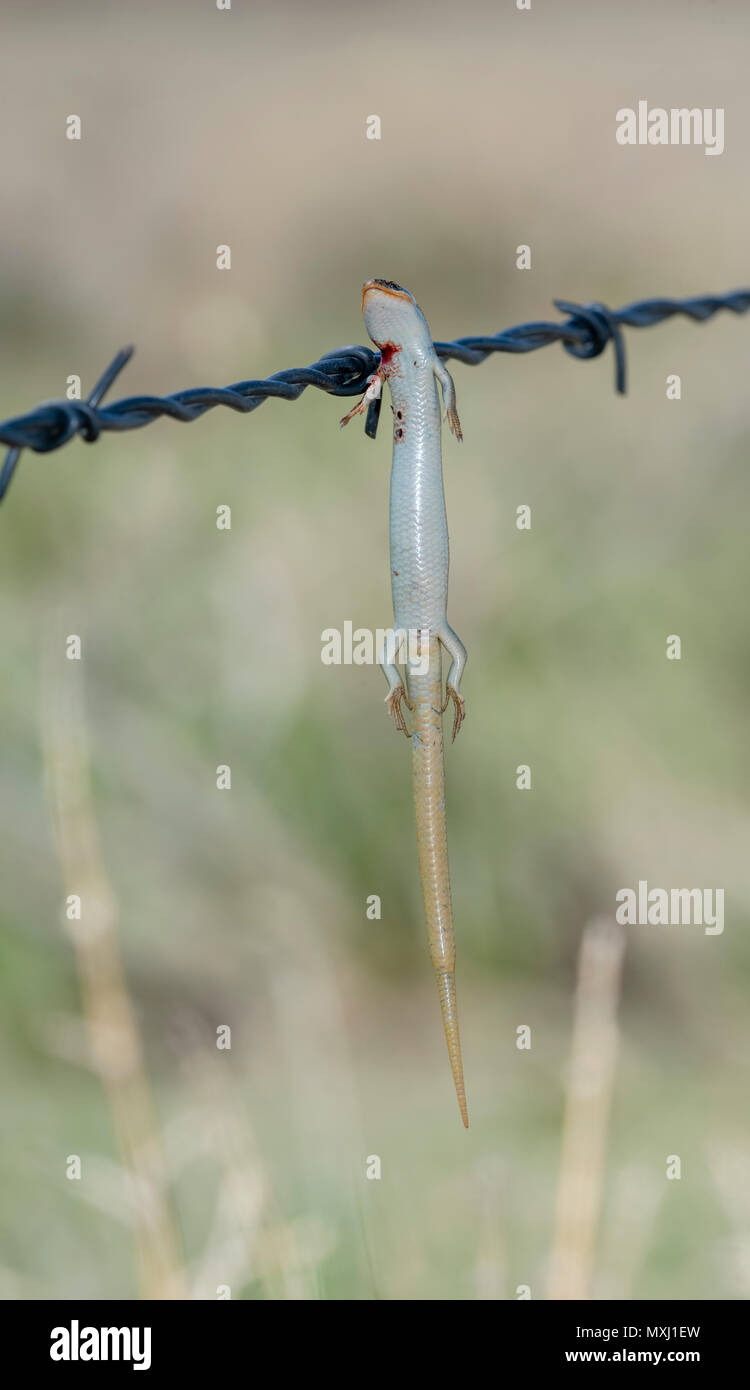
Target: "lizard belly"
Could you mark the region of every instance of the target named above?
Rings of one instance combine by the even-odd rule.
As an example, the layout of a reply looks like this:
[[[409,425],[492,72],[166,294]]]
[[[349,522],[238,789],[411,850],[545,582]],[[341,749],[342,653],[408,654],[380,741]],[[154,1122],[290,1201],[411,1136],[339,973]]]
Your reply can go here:
[[[409,629],[426,627],[436,634],[445,626],[448,582],[449,546],[442,474],[439,404],[436,385],[430,367],[423,367],[410,382],[403,382],[400,376],[391,380],[394,418],[394,441],[390,505],[391,576],[395,627]]]

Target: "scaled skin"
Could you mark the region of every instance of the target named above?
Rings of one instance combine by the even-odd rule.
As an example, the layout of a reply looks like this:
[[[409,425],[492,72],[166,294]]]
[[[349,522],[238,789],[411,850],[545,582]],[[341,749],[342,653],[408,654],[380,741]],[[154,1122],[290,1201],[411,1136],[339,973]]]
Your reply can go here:
[[[446,416],[453,433],[461,440],[453,380],[435,353],[428,325],[412,294],[391,282],[371,279],[363,288],[362,302],[366,328],[381,352],[381,364],[361,401],[346,415],[342,425],[379,396],[386,380],[391,390],[394,432],[390,506],[391,578],[395,629],[412,632],[429,630],[427,672],[414,662],[406,662],[406,690],[396,664],[382,665],[389,688],[386,700],[397,725],[411,740],[418,853],[430,954],[437,981],[447,1045],[462,1121],[468,1126],[455,993],[455,948],[446,833],[442,714],[451,698],[454,706],[453,738],[460,728],[466,708],[459,687],[467,651],[446,620],[449,548],[442,475],[440,406],[437,383],[441,384]],[[445,700],[442,691],[441,648],[450,658]],[[402,706],[410,709],[412,729],[410,736]]]

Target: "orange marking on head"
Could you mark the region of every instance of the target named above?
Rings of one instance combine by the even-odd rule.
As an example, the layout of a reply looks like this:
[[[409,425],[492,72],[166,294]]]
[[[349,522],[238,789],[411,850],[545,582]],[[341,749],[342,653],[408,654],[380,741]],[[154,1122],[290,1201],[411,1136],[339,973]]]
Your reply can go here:
[[[371,279],[364,284],[362,292],[362,310],[364,311],[365,296],[369,291],[376,290],[392,297],[404,299],[413,303],[413,298],[409,292],[392,282],[379,279]]]

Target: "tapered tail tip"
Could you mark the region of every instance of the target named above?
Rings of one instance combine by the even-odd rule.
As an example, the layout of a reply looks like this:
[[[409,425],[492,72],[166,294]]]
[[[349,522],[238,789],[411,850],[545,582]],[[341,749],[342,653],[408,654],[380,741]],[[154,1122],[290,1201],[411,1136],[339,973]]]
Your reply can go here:
[[[468,1114],[465,1094],[456,1002],[455,979],[453,971],[438,969],[436,975],[445,1035],[453,1078],[462,1122],[465,1128],[469,1128]]]

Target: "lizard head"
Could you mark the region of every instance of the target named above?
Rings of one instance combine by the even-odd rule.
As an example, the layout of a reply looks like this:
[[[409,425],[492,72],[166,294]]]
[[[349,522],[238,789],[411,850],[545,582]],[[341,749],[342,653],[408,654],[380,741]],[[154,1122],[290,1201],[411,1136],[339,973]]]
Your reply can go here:
[[[362,309],[368,333],[377,346],[382,348],[385,344],[411,342],[425,338],[431,342],[428,328],[422,312],[413,296],[401,286],[390,281],[381,279],[371,279],[364,284],[362,292]]]

